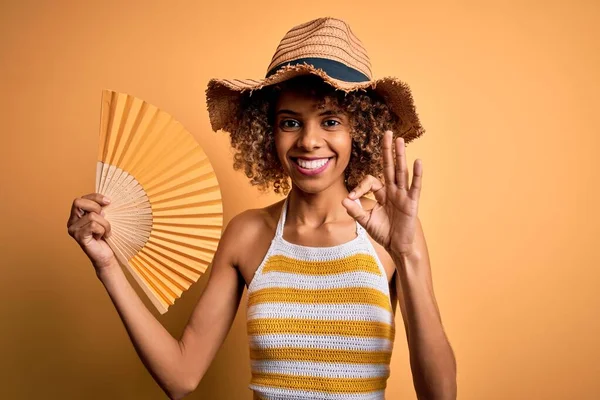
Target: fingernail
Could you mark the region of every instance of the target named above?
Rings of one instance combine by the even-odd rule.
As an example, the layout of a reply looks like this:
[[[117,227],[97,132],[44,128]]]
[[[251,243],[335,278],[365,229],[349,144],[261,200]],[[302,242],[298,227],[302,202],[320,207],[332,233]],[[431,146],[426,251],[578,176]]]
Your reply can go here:
[[[105,204],[109,204],[111,201],[108,197],[104,197],[103,200],[103,201]]]
[[[105,216],[105,212],[102,210],[100,213],[101,216]]]
[[[351,197],[351,198],[355,196],[356,192],[355,194],[355,191],[353,191],[349,193],[349,197]]]

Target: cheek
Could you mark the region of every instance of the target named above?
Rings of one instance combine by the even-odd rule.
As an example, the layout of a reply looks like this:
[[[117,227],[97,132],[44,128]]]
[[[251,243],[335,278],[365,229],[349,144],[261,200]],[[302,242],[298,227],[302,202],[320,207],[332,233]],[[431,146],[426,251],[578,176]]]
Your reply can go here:
[[[282,165],[286,164],[286,156],[287,152],[289,149],[289,145],[288,141],[275,131],[274,136],[274,143],[276,152],[279,160]]]
[[[275,133],[274,136],[274,141],[276,150],[279,155],[282,150],[283,150],[284,146],[284,144],[279,134]]]
[[[337,141],[336,146],[338,149],[338,153],[341,158],[348,159],[350,158],[352,150],[353,139],[351,138],[350,134],[340,137]]]
[[[353,141],[349,134],[335,138],[335,141],[330,142],[332,146],[337,154],[337,168],[341,168],[345,171],[348,167],[350,162],[352,151],[352,145]]]

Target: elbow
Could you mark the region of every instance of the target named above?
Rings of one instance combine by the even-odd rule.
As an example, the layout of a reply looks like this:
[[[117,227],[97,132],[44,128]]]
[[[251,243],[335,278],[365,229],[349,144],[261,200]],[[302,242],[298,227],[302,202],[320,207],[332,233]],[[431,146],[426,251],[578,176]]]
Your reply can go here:
[[[189,393],[183,392],[179,392],[177,393],[170,393],[168,394],[168,398],[171,400],[180,400],[185,398]]]
[[[180,385],[176,388],[173,388],[167,391],[165,391],[170,400],[179,400],[183,399],[194,391],[195,391],[199,383],[194,381],[192,382],[188,382],[185,384]]]
[[[436,388],[436,390],[422,390],[417,393],[417,400],[457,400],[457,394],[456,385],[452,386],[450,385],[442,388]]]
[[[447,400],[456,400],[457,398],[457,388],[456,379],[450,379],[446,382],[445,382],[440,391],[438,396],[433,397],[434,399]]]
[[[192,393],[194,389],[190,390],[181,388],[182,389],[175,390],[171,390],[166,393],[169,399],[172,400],[179,400],[183,399],[191,393]]]
[[[456,370],[452,370],[447,373],[440,384],[437,391],[431,398],[437,400],[457,400],[457,383]]]
[[[435,378],[431,377],[428,379],[424,376],[420,376],[420,379],[415,380],[415,387],[418,400],[457,400],[457,380],[456,365],[453,361],[453,365],[443,369],[439,372]]]
[[[180,392],[171,392],[167,394],[169,399],[172,400],[180,400],[182,399],[190,393]]]

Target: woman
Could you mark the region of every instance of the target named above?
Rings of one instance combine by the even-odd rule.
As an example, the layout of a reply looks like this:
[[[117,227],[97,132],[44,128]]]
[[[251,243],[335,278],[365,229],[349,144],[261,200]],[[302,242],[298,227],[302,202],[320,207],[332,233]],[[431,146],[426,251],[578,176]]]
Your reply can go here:
[[[252,374],[250,386],[256,399],[383,399],[395,333],[396,298],[400,305],[409,346],[415,389],[420,399],[456,399],[456,365],[452,350],[444,332],[433,291],[427,247],[417,214],[423,167],[417,159],[410,183],[404,148],[407,142],[423,134],[408,87],[394,78],[372,80],[366,52],[345,22],[331,18],[321,18],[292,28],[280,43],[264,81],[211,80],[206,94],[212,128],[229,131],[235,152],[235,168],[243,169],[254,185],[288,195],[286,199],[260,210],[248,210],[233,218],[224,231],[213,261],[209,281],[179,341],[172,337],[144,306],[127,281],[103,237],[110,235],[110,224],[102,217],[102,206],[107,204],[100,194],[92,194],[73,200],[68,230],[89,257],[123,321],[140,358],[169,397],[178,400],[196,388],[231,327],[245,285],[248,289],[248,328]],[[373,191],[376,202],[362,196]]]

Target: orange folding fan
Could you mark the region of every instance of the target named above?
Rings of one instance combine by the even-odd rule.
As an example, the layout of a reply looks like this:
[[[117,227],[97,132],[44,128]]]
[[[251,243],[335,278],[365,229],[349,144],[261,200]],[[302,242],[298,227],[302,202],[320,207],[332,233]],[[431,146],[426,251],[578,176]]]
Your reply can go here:
[[[100,139],[96,177],[96,191],[110,198],[112,203],[104,208],[106,219],[111,223],[112,235],[106,240],[119,262],[135,279],[157,309],[162,314],[204,273],[211,262],[221,235],[223,220],[222,200],[219,185],[209,159],[191,134],[167,113],[152,105],[130,95],[103,90],[102,99]]]

